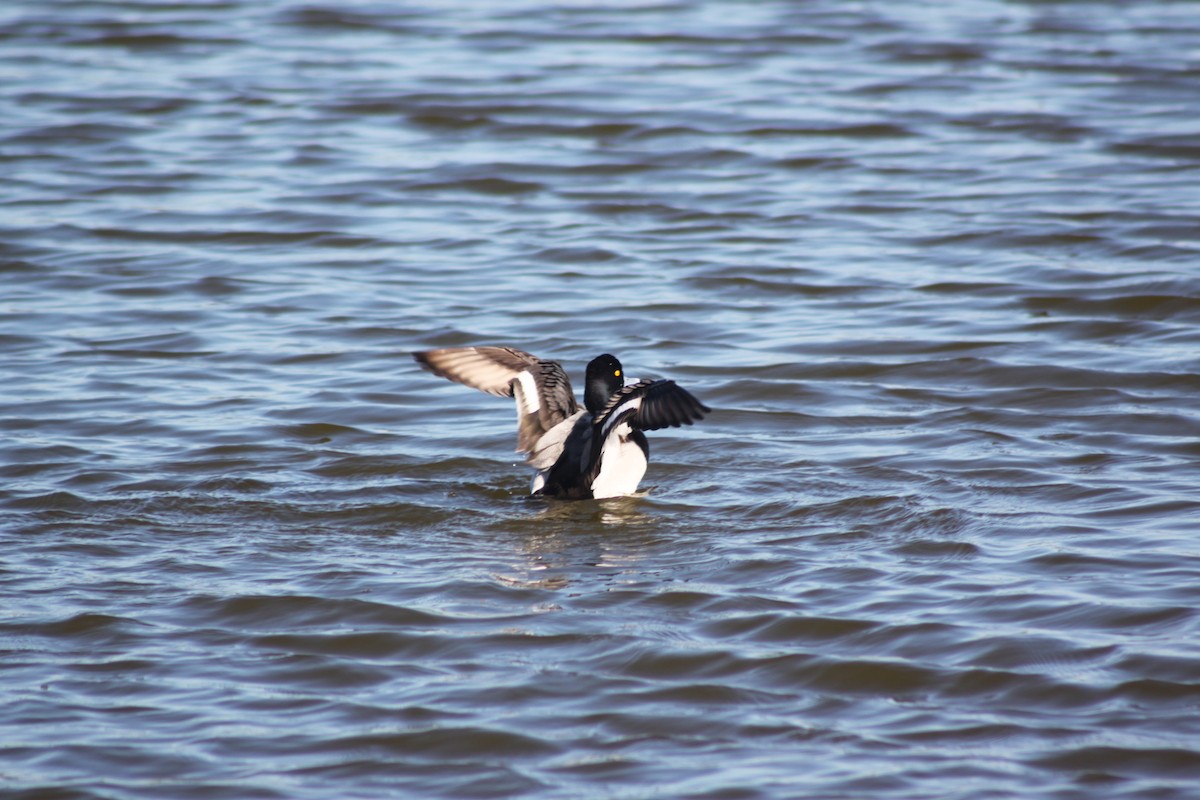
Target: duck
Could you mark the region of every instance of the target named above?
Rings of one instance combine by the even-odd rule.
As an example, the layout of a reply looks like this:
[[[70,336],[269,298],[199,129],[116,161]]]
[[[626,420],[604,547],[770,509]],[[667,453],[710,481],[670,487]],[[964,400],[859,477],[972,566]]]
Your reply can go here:
[[[635,494],[649,464],[649,445],[644,432],[693,424],[712,410],[670,379],[626,379],[621,362],[608,352],[590,360],[585,371],[583,408],[579,407],[567,373],[560,364],[505,345],[444,348],[411,353],[419,366],[436,375],[495,396],[514,398],[517,412],[517,452],[523,454],[534,471],[530,494],[559,499],[605,499]]]

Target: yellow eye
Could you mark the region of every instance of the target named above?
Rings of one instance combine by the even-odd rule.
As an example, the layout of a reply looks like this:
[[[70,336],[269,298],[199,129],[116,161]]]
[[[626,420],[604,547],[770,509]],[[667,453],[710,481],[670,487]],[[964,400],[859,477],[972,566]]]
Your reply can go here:
[[[621,375],[621,371],[619,369],[614,372],[614,376],[618,377]]]

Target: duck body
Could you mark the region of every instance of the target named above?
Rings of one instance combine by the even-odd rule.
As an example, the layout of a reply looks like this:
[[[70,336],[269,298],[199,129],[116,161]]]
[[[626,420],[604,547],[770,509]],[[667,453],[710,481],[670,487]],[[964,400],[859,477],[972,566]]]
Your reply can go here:
[[[643,380],[625,384],[620,361],[606,353],[589,362],[585,379],[584,408],[578,407],[567,375],[561,365],[512,348],[484,346],[414,352],[414,359],[424,368],[440,376],[495,395],[515,398],[518,418],[517,452],[526,453],[528,464],[536,470],[530,493],[564,499],[599,499],[634,494],[647,468],[650,448],[643,431],[691,424],[711,410],[671,380]]]
[[[607,440],[599,440],[595,427],[595,419],[585,410],[581,410],[561,424],[566,435],[561,452],[552,464],[539,470],[532,481],[531,493],[566,499],[598,499],[628,495],[635,492],[648,467],[649,446],[644,433],[623,423],[610,434]]]

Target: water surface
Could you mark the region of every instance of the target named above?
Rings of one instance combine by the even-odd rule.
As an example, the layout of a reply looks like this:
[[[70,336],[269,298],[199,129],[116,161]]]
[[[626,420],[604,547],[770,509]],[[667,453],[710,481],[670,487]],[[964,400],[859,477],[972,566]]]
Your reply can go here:
[[[384,797],[677,798],[1165,798],[1194,796],[1200,778],[1200,218],[1199,7],[1195,2],[614,3],[160,2],[15,2],[0,12],[0,787],[16,798],[352,798]],[[643,498],[554,505],[527,498],[510,404],[421,373],[409,350],[502,343],[561,360],[577,381],[592,355],[616,352],[632,375],[673,377],[715,410],[696,428],[655,434]]]

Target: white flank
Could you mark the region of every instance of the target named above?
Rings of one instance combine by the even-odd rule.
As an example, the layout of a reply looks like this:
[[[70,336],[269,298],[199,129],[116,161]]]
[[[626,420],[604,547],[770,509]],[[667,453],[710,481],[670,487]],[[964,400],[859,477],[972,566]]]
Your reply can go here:
[[[628,424],[620,424],[603,441],[603,457],[600,471],[591,487],[594,498],[599,499],[629,495],[635,493],[647,467],[647,461],[643,452],[637,444],[626,439],[632,431]]]

